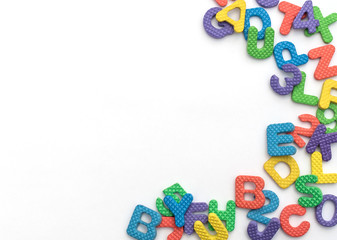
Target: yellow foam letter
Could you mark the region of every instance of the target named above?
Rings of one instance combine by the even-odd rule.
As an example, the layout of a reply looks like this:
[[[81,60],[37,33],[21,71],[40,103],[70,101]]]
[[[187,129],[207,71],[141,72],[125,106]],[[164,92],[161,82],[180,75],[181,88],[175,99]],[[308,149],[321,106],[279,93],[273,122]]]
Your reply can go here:
[[[243,0],[237,0],[237,1],[220,11],[216,14],[216,20],[220,22],[224,22],[225,21],[229,23],[234,26],[234,31],[239,33],[243,31],[244,29],[245,20],[246,6],[246,2]],[[240,11],[240,16],[239,20],[236,21],[232,19],[228,16],[228,12],[234,9],[239,7]]]
[[[228,238],[228,232],[226,228],[222,222],[219,218],[215,213],[210,213],[208,217],[209,222],[217,233],[216,235],[211,235],[207,230],[201,221],[196,221],[194,225],[194,228],[197,234],[201,240],[227,240]]]
[[[298,165],[294,158],[290,156],[276,156],[278,157],[273,157],[268,160],[264,165],[265,170],[281,188],[285,189],[287,188],[296,181],[300,174],[300,170]],[[288,176],[286,178],[282,178],[279,174],[274,168],[279,162],[283,162],[287,164],[290,168],[290,172]]]
[[[337,175],[336,173],[324,174],[323,171],[323,163],[322,156],[320,152],[314,152],[311,156],[311,169],[312,175],[316,175],[318,178],[317,184],[333,183],[337,183]]]
[[[331,80],[333,79],[329,79],[325,81],[323,85],[319,102],[319,108],[324,109],[325,109],[329,108],[330,102],[337,103],[337,96],[332,96],[330,93],[332,88],[337,90],[337,81]]]

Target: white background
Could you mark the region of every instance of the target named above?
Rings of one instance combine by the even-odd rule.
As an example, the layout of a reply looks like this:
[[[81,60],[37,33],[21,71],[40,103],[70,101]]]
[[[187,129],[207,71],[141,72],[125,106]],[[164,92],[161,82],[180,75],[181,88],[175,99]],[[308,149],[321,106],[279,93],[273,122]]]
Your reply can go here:
[[[213,0],[129,1],[85,0],[31,1],[0,1],[0,160],[0,238],[6,240],[72,239],[92,240],[131,239],[125,232],[135,206],[140,203],[155,210],[155,199],[163,196],[162,190],[178,182],[199,201],[218,200],[222,209],[228,200],[234,199],[234,178],[241,174],[259,175],[266,180],[266,189],[276,191],[281,202],[277,211],[266,216],[278,217],[284,206],[296,203],[300,195],[293,186],[285,190],[280,189],[264,171],[263,164],[269,159],[266,149],[266,129],[269,124],[287,122],[306,128],[309,124],[299,122],[298,116],[305,113],[315,114],[317,108],[292,102],[290,96],[280,97],[268,86],[271,75],[285,76],[276,66],[274,58],[255,60],[248,55],[243,34],[235,34],[220,40],[213,39],[206,34],[202,25],[203,14],[210,8],[218,5]],[[276,42],[287,40],[294,42],[300,54],[324,44],[319,35],[309,38],[305,37],[302,30],[293,30],[286,38],[278,33],[284,15],[276,8],[268,9],[276,35]],[[291,223],[295,225],[304,220],[311,221],[311,229],[302,239],[335,239],[337,227],[329,229],[320,226],[315,219],[313,209],[308,209],[306,217],[291,217]],[[318,62],[314,60],[300,68],[308,74],[305,92],[319,97],[323,81],[314,81],[313,74]],[[238,209],[235,229],[228,239],[249,239],[246,231],[249,221],[246,216],[248,210]],[[300,167],[302,175],[310,174],[310,157],[302,148],[294,156]],[[316,1],[325,16],[337,10],[336,1]],[[336,157],[324,165],[324,172],[337,172]],[[324,193],[337,194],[336,185],[321,186]],[[159,229],[157,239],[166,239],[171,229]],[[327,203],[324,213],[327,217],[332,216],[332,204]],[[274,239],[291,239],[280,230]],[[337,41],[337,24],[330,27],[336,39],[332,43]],[[255,0],[248,0],[247,8],[257,7]],[[184,235],[183,239],[199,239],[195,234],[191,236]],[[259,20],[252,19],[252,24],[261,27]],[[290,1],[301,6],[304,1]],[[336,146],[333,146],[333,155],[337,154]],[[287,168],[280,168],[285,176]],[[337,64],[336,55],[331,64]]]

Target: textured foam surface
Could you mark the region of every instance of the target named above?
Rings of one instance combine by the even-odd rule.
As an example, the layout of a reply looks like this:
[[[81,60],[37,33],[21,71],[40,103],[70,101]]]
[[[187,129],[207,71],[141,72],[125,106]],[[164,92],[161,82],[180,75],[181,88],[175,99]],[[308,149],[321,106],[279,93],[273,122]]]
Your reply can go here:
[[[293,138],[292,136],[287,134],[283,135],[279,135],[277,134],[284,133],[288,133],[294,131],[295,127],[292,123],[281,123],[277,124],[272,124],[267,127],[267,142],[268,154],[271,156],[277,156],[294,155],[297,151],[295,147],[293,146],[279,146],[279,144],[291,143],[293,142]]]
[[[247,229],[248,234],[251,240],[270,240],[273,238],[280,228],[280,220],[277,218],[272,218],[264,230],[261,233],[258,229],[258,225],[257,222],[253,221],[250,222]]]
[[[185,219],[184,216],[187,210],[191,204],[193,200],[193,196],[191,194],[187,193],[182,197],[182,198],[180,202],[178,204],[177,201],[171,196],[167,196],[164,198],[164,202],[168,207],[175,217],[175,222],[177,227],[183,227],[185,223]]]
[[[329,227],[334,227],[337,223],[337,197],[333,195],[329,194],[325,195],[324,194],[321,204],[316,207],[315,215],[317,220],[322,226]],[[334,205],[335,209],[333,217],[328,221],[326,221],[323,217],[322,213],[324,205],[327,201],[331,201]]]
[[[279,4],[279,0],[256,0],[257,3],[261,6],[265,8],[271,8],[277,6]]]
[[[127,234],[132,237],[139,240],[154,240],[156,237],[157,232],[156,231],[156,226],[157,226],[161,223],[162,219],[160,214],[142,205],[137,205],[130,220],[127,230]],[[151,218],[151,222],[149,223],[142,221],[141,218],[143,214],[148,214]],[[142,232],[137,229],[140,223],[141,224],[145,226],[146,226],[147,230],[146,234]]]
[[[320,25],[317,28],[315,33],[321,33],[320,34],[322,38],[325,43],[329,43],[332,42],[333,38],[333,36],[328,26],[337,21],[337,13],[333,13],[324,18],[319,7],[315,6],[313,8],[315,19],[319,20]],[[305,30],[305,35],[308,36],[312,36],[314,33],[312,34],[309,33],[308,30]]]
[[[218,22],[218,27],[219,25],[220,29],[212,25],[212,19],[215,18],[216,14],[223,9],[219,7],[215,7],[208,10],[205,14],[203,20],[203,24],[204,28],[208,35],[214,38],[219,39],[223,38],[234,33],[234,29],[233,26],[226,22]]]
[[[306,147],[306,151],[310,154],[314,153],[318,147],[320,148],[322,155],[323,161],[327,161],[331,160],[332,156],[331,149],[331,144],[336,143],[337,141],[337,133],[333,133],[325,134],[326,132],[326,128],[324,125],[320,124],[321,125],[318,125],[314,133],[308,143]]]
[[[254,210],[250,210],[247,215],[247,217],[257,222],[267,225],[271,220],[270,218],[263,216],[263,214],[271,213],[275,211],[278,208],[279,204],[279,199],[277,195],[272,191],[268,190],[264,190],[262,191],[266,199],[269,199],[270,201],[268,204],[263,206],[262,208]]]
[[[262,207],[264,205],[265,201],[265,197],[262,191],[265,185],[264,181],[261,177],[255,176],[245,176],[241,175],[236,177],[235,186],[235,203],[238,208],[254,209],[258,209]],[[247,182],[251,182],[255,184],[255,189],[245,189],[243,184]],[[248,201],[244,199],[244,195],[248,193],[253,194],[256,198],[252,201]]]
[[[248,36],[248,31],[251,26],[250,22],[250,18],[253,17],[258,17],[261,19],[262,23],[262,29],[258,32],[257,36],[257,40],[261,40],[265,38],[265,32],[268,27],[271,27],[271,20],[269,15],[265,9],[259,7],[257,8],[247,9],[246,11],[244,27],[244,31],[243,31],[245,39],[247,40]]]
[[[170,196],[178,203],[180,202],[180,198],[175,194],[178,194],[183,197],[186,193],[186,192],[181,186],[179,183],[177,183],[163,190],[163,192],[165,195],[166,196]],[[158,212],[162,214],[164,216],[172,217],[173,215],[173,213],[168,209],[164,206],[164,203],[162,199],[158,198],[156,200],[156,205]]]
[[[323,109],[327,109],[332,101],[332,103],[337,103],[337,97],[330,94],[332,89],[333,89],[337,90],[337,81],[331,80],[333,79],[327,79],[323,84],[323,85],[319,102],[318,104],[319,108]]]
[[[184,232],[184,228],[182,227],[178,228],[175,224],[175,220],[174,217],[162,217],[162,221],[161,224],[156,227],[159,228],[173,228],[173,232],[168,235],[167,240],[180,240],[182,237]]]
[[[245,18],[246,6],[246,2],[243,0],[237,0],[232,4],[222,10],[216,14],[216,18],[219,22],[223,22],[225,21],[229,23],[234,26],[234,31],[239,33],[243,31],[244,30]],[[240,15],[239,20],[236,21],[232,19],[228,16],[228,12],[234,9],[236,8],[240,9]]]
[[[217,2],[219,6],[223,7],[227,5],[228,1],[229,0],[216,0],[216,2]]]
[[[280,156],[278,157],[273,157],[268,160],[264,165],[265,170],[281,188],[285,189],[287,188],[294,183],[299,176],[300,174],[300,170],[298,165],[295,159],[290,156]],[[282,162],[288,165],[290,169],[290,173],[289,174],[286,178],[282,178],[279,174],[275,169],[275,166],[281,162]]]
[[[294,20],[300,11],[301,9],[302,8],[298,6],[285,1],[282,1],[279,5],[279,10],[285,14],[283,21],[280,28],[280,33],[283,35],[288,35],[292,27],[293,23]]]
[[[216,232],[216,235],[210,234],[205,227],[202,222],[199,221],[195,222],[195,223],[194,227],[197,234],[201,240],[227,240],[228,238],[228,232],[226,228],[221,221],[218,216],[214,213],[210,213],[208,217],[208,220],[211,225],[212,225]]]
[[[208,211],[208,207],[207,203],[202,202],[198,202],[196,203],[192,203],[186,212],[185,217],[185,221],[184,230],[186,234],[191,235],[194,231],[194,224],[196,221],[200,221],[203,223],[207,223],[208,219],[208,216],[205,214],[195,214],[193,213]]]
[[[314,152],[311,156],[311,169],[312,175],[316,175],[318,178],[317,184],[328,184],[337,183],[337,174],[335,173],[324,174],[323,171],[323,161],[322,156],[320,152]]]
[[[281,213],[280,218],[281,227],[286,234],[293,237],[298,237],[302,236],[306,234],[310,228],[310,224],[308,221],[304,221],[299,225],[296,227],[291,226],[289,222],[289,219],[291,215],[296,215],[301,216],[305,215],[307,209],[297,204],[292,204],[294,205],[289,205],[284,208]]]
[[[250,27],[248,33],[247,50],[248,54],[254,58],[259,59],[264,59],[268,58],[273,55],[274,41],[274,34],[275,34],[274,30],[270,27],[269,26],[266,30],[265,36],[264,45],[262,48],[258,48],[257,45],[257,40],[258,32],[257,28],[253,27]]]
[[[303,114],[299,116],[300,121],[304,122],[308,122],[312,125],[311,126],[310,128],[304,128],[296,126],[294,131],[290,133],[293,137],[294,138],[294,142],[301,148],[303,148],[306,144],[302,138],[299,135],[310,137],[312,136],[315,130],[320,123],[319,120],[315,117],[309,114]]]
[[[313,196],[311,197],[300,197],[298,200],[299,205],[300,205],[307,208],[311,207],[315,207],[321,203],[323,195],[321,190],[317,187],[310,186],[306,186],[307,183],[315,183],[318,181],[318,177],[315,175],[303,175],[305,176],[301,176],[295,181],[295,186],[298,192],[308,194]]]
[[[306,79],[306,75],[303,71],[302,73],[302,79],[300,84],[294,87],[292,94],[292,99],[294,102],[308,105],[315,106],[317,105],[319,101],[318,97],[311,95],[305,94],[304,92]]]
[[[315,71],[314,75],[315,79],[320,80],[326,79],[332,77],[337,76],[337,66],[329,66],[335,52],[335,48],[334,46],[330,44],[331,45],[327,45],[313,49],[309,51],[308,55],[310,59],[316,59],[320,58],[320,60]]]
[[[315,33],[316,31],[316,29],[320,24],[319,20],[315,19],[313,9],[312,1],[311,0],[307,0],[309,1],[306,1],[300,11],[296,17],[293,22],[293,28],[296,29],[307,29],[309,33]],[[306,15],[308,19],[305,21],[303,21],[301,20],[305,14],[307,14]]]
[[[281,69],[282,69],[282,66],[286,64],[293,64],[297,66],[299,66],[307,63],[308,61],[308,56],[305,54],[298,55],[297,52],[295,45],[291,42],[287,41],[281,41],[283,42],[279,42],[274,48],[274,55],[277,66]],[[288,50],[291,56],[291,59],[286,61],[284,60],[283,53],[284,50]]]
[[[326,125],[330,124],[334,122],[337,123],[337,105],[333,103],[331,103],[328,109],[332,111],[334,115],[333,116],[332,118],[327,118],[325,115],[326,110],[323,110],[318,108],[316,112],[316,116],[320,123]],[[337,132],[337,125],[336,123],[334,128],[328,128],[327,126],[327,130],[326,133],[330,133]]]
[[[211,200],[209,204],[209,213],[214,213],[218,216],[221,221],[225,221],[227,230],[230,232],[234,230],[235,229],[235,225],[236,207],[235,202],[231,200],[227,202],[226,206],[226,210],[224,211],[218,209],[218,202],[215,200]],[[212,232],[214,230],[211,224],[209,222],[209,228]]]
[[[280,95],[287,95],[291,93],[292,93],[294,86],[295,86],[301,83],[302,78],[302,74],[298,67],[292,64],[286,64],[282,66],[282,70],[285,72],[294,74],[292,78],[286,77],[285,79],[286,85],[285,87],[281,86],[279,82],[279,78],[275,75],[272,76],[270,80],[270,84],[273,90]]]

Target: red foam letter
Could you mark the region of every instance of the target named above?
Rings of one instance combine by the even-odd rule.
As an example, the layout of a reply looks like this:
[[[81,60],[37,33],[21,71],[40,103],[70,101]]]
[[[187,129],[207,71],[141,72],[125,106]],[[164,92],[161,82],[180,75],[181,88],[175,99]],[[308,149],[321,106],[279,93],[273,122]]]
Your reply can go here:
[[[262,207],[264,205],[265,201],[265,197],[262,191],[265,185],[264,181],[261,177],[253,176],[239,176],[236,178],[235,189],[235,202],[237,207],[241,208],[254,209],[258,209]],[[252,190],[246,189],[244,187],[244,183],[246,182],[251,182],[255,184],[256,188]],[[246,194],[249,193],[254,194],[255,198],[253,201],[248,201],[244,199],[244,195]]]
[[[180,240],[183,235],[183,227],[180,227],[180,228],[175,225],[175,218],[173,217],[162,217],[162,220],[161,224],[156,227],[159,228],[165,228],[163,227],[173,228],[174,230],[167,238],[167,240]]]
[[[295,227],[291,226],[289,222],[289,219],[291,215],[295,215],[302,216],[306,213],[306,208],[303,207],[297,204],[292,204],[294,205],[289,205],[285,207],[282,211],[280,216],[280,220],[281,226],[285,233],[293,237],[299,237],[305,235],[308,231],[310,227],[310,223],[307,221],[302,222],[299,226]]]

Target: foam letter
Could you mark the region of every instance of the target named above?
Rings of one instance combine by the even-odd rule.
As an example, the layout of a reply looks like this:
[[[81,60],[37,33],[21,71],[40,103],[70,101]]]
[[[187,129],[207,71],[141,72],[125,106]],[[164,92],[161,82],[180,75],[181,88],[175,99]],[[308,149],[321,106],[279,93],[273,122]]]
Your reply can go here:
[[[195,222],[194,227],[195,230],[197,234],[201,240],[227,240],[228,238],[228,232],[226,228],[218,217],[215,213],[210,213],[208,217],[209,222],[213,227],[215,230],[217,234],[215,235],[211,235],[207,230],[201,221],[199,221]]]
[[[185,223],[184,216],[187,210],[191,204],[193,200],[193,196],[191,194],[187,193],[186,193],[179,203],[176,202],[172,196],[167,196],[164,198],[164,202],[172,212],[174,214],[175,218],[175,222],[177,227],[183,227]]]
[[[294,237],[299,237],[305,235],[308,231],[310,227],[310,223],[307,221],[302,222],[299,226],[295,227],[291,226],[289,222],[289,219],[291,215],[296,215],[301,216],[305,215],[306,211],[306,208],[296,204],[292,204],[294,205],[289,205],[284,208],[281,213],[280,218],[281,227],[287,235]]]
[[[262,191],[264,187],[264,181],[261,177],[253,176],[239,176],[236,178],[235,187],[235,200],[236,206],[240,208],[253,209],[258,209],[262,207],[264,205],[265,201],[265,197]],[[244,187],[244,183],[246,182],[250,182],[254,183],[256,187],[254,190],[246,189]],[[253,201],[249,201],[245,200],[244,195],[248,193],[252,194],[256,197]]]
[[[290,143],[292,143],[294,140],[292,136],[287,134],[283,135],[277,135],[281,133],[286,133],[294,131],[295,127],[292,123],[282,123],[280,124],[272,124],[267,127],[267,138],[268,154],[271,156],[277,156],[294,155],[297,151],[295,147],[293,146],[279,146],[279,144]]]
[[[311,207],[315,207],[321,203],[323,195],[321,190],[317,187],[310,186],[306,186],[306,183],[315,183],[318,181],[318,177],[315,175],[303,175],[305,176],[300,176],[296,181],[295,186],[298,192],[308,194],[314,196],[312,197],[300,197],[298,200],[299,205],[300,205],[307,208]]]
[[[225,211],[218,210],[218,202],[215,200],[211,200],[209,203],[209,213],[214,213],[218,216],[221,221],[225,221],[227,230],[230,232],[234,230],[235,228],[235,213],[236,207],[235,202],[231,200],[227,202]],[[214,230],[211,224],[209,224],[209,228],[212,232]]]
[[[322,156],[320,152],[314,152],[311,156],[311,169],[312,175],[316,175],[318,178],[317,184],[337,183],[337,175],[336,173],[324,174],[323,171],[323,163]]]

